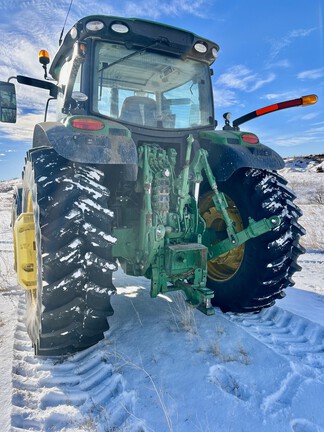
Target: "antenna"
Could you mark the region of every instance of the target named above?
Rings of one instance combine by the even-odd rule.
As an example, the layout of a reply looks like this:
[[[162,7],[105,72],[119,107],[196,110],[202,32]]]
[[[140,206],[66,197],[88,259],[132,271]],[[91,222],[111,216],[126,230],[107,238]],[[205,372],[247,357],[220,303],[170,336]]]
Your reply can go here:
[[[59,46],[60,46],[62,42],[63,36],[64,31],[67,20],[72,6],[73,0],[71,0],[70,3],[68,11],[64,22],[62,30],[60,35],[59,42]]]

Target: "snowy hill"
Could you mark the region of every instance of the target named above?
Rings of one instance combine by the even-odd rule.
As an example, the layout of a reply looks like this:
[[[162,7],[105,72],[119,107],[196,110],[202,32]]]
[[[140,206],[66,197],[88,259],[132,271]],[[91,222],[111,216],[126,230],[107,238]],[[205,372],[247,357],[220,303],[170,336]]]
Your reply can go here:
[[[324,190],[324,175],[318,168],[324,163],[322,157],[289,158],[282,172],[298,196],[297,202],[304,212],[301,221],[307,232],[302,241],[308,251],[298,259],[303,270],[295,275],[296,287],[287,289],[287,296],[273,307],[258,314],[224,314],[217,310],[215,316],[209,317],[187,307],[180,295],[176,293],[154,299],[149,298],[149,283],[146,279],[125,276],[120,270],[113,277],[119,294],[111,299],[116,314],[109,320],[111,327],[104,340],[95,346],[64,361],[35,358],[24,325],[24,294],[17,285],[12,266],[12,240],[10,222],[10,212],[12,189],[18,180],[0,183],[0,353],[0,431],[60,431],[197,432],[249,432],[324,432],[324,231],[324,216],[321,190]]]
[[[324,154],[319,155],[302,157],[294,157],[285,159],[286,165],[284,169],[280,172],[288,181],[288,186],[294,191],[297,196],[296,203],[303,210],[303,215],[300,220],[301,224],[306,228],[306,233],[301,242],[307,249],[324,250],[324,227],[323,216],[324,194],[324,174],[323,170],[324,158]]]
[[[281,172],[302,172],[306,171],[322,173],[324,172],[324,154],[317,155],[302,156],[285,158],[285,167]]]

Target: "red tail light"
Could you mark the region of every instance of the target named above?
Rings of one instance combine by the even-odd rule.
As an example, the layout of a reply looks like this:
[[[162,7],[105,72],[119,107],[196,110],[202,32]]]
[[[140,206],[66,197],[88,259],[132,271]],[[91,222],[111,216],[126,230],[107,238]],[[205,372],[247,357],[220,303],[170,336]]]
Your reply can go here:
[[[245,133],[241,135],[242,142],[243,141],[250,144],[255,144],[259,143],[259,140],[257,136],[253,134],[249,133]]]
[[[92,131],[96,131],[104,129],[105,125],[102,121],[96,119],[85,117],[78,117],[80,118],[75,118],[70,121],[70,124],[75,128],[79,129]]]

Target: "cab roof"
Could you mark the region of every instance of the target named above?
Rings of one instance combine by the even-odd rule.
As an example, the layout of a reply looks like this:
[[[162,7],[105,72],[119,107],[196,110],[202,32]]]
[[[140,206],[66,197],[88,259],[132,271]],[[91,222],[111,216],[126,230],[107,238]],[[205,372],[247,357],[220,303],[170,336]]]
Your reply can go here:
[[[142,49],[146,47],[165,54],[176,55],[185,58],[192,58],[210,65],[215,61],[219,48],[216,43],[185,30],[159,23],[142,19],[100,15],[92,15],[80,19],[69,31],[66,35],[63,42],[54,58],[49,72],[54,79],[58,80],[59,72],[64,61],[71,54],[75,42],[85,40],[89,38],[94,38],[113,43],[119,43],[124,45],[130,49]],[[88,25],[94,22],[101,23],[96,26]],[[93,27],[100,28],[94,31]]]

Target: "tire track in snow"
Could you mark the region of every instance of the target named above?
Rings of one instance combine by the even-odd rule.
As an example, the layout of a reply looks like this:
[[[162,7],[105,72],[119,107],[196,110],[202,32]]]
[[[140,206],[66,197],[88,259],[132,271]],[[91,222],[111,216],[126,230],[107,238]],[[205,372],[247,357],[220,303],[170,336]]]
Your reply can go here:
[[[121,374],[115,372],[112,364],[106,360],[104,341],[63,361],[56,359],[46,359],[34,357],[33,350],[24,325],[24,300],[23,296],[19,299],[18,312],[19,317],[14,338],[14,354],[12,376],[13,385],[11,422],[13,431],[31,430],[36,431],[46,430],[57,431],[76,431],[89,430],[94,431],[117,430],[140,432],[145,430],[143,423],[132,416],[135,399],[135,391],[126,391],[126,383]]]
[[[301,384],[308,380],[314,380],[324,384],[324,327],[276,306],[265,310],[258,314],[228,314],[229,320],[239,326],[263,344],[280,356],[285,357],[289,362],[291,370],[280,384],[278,390],[264,397],[262,407],[265,412],[273,411],[291,401]]]
[[[252,335],[277,353],[286,357],[295,365],[297,371],[306,378],[313,378],[324,383],[324,330],[323,326],[312,322],[307,319],[275,306],[258,314],[243,315],[243,314],[234,315],[234,314],[229,315],[231,321],[241,326]]]

